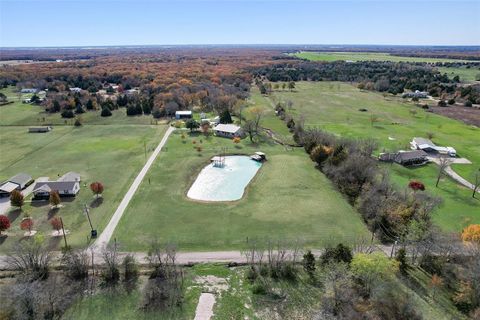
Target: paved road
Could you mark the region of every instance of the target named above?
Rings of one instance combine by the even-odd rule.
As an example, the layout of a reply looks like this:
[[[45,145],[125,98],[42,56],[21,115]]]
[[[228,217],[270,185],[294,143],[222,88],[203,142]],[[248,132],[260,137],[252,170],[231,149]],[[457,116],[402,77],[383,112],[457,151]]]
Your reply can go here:
[[[96,241],[94,245],[97,251],[105,246],[110,240],[112,235],[124,212],[136,191],[156,158],[161,151],[171,133],[175,130],[173,127],[169,127],[163,137],[161,141],[145,164],[140,172],[135,179],[116,210],[108,224],[100,235]]]
[[[445,173],[458,183],[472,190],[473,190],[475,186],[471,183],[459,175],[452,169],[450,165],[448,165],[445,170]],[[448,158],[451,164],[471,164],[471,163],[468,159],[462,158]],[[427,158],[438,165],[440,161],[441,160],[437,157],[431,157],[431,156]]]

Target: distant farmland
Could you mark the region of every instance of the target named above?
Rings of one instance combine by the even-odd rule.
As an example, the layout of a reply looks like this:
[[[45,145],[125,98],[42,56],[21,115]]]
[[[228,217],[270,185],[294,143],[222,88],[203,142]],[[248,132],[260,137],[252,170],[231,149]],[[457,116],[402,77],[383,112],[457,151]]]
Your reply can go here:
[[[356,52],[299,52],[291,55],[297,56],[296,57],[313,61],[336,61],[340,60],[349,61],[382,61],[405,62],[426,62],[430,63],[441,62],[478,62],[478,61],[454,59],[437,58],[415,57],[407,57],[397,56],[386,53],[378,53]]]

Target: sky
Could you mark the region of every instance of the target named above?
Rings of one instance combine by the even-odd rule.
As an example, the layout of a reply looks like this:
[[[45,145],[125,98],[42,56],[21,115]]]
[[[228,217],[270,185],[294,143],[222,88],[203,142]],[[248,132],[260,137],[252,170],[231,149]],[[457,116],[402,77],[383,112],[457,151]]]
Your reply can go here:
[[[408,1],[386,0],[309,0],[305,1],[271,0],[256,1],[252,0],[196,0],[135,0],[0,0],[0,47],[143,45],[220,44],[379,44],[402,45],[480,45],[480,0],[461,1],[441,0],[412,0]]]

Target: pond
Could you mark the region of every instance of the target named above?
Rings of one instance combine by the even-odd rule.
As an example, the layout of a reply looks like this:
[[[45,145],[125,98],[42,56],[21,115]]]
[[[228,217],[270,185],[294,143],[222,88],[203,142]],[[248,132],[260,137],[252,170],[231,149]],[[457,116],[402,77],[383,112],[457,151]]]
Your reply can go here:
[[[242,199],[245,188],[258,171],[262,164],[259,162],[252,160],[247,156],[226,156],[223,167],[214,166],[213,162],[202,169],[197,178],[187,193],[188,197],[195,200],[210,201],[232,201]]]

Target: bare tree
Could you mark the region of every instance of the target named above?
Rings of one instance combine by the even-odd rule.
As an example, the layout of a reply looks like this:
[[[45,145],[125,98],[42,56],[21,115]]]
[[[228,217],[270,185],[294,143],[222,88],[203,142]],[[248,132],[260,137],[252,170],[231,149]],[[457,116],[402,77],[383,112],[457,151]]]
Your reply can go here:
[[[438,165],[439,167],[437,179],[436,183],[436,187],[438,187],[438,185],[442,176],[444,175],[446,170],[450,165],[451,164],[451,160],[448,158],[444,156],[440,156],[439,159]]]
[[[153,270],[147,283],[144,290],[143,307],[146,309],[156,309],[181,305],[183,301],[184,275],[181,267],[177,265],[176,258],[176,247],[170,244],[162,245],[156,240],[151,243],[147,258],[146,258]]]
[[[40,242],[33,239],[28,239],[16,245],[15,249],[7,257],[7,263],[11,268],[20,272],[32,280],[48,278],[49,272],[49,266],[51,258],[51,251],[42,245]]]
[[[116,284],[120,277],[119,265],[118,248],[116,241],[113,244],[105,246],[102,251],[102,255],[105,265],[104,269],[102,272],[102,278],[106,284]]]

